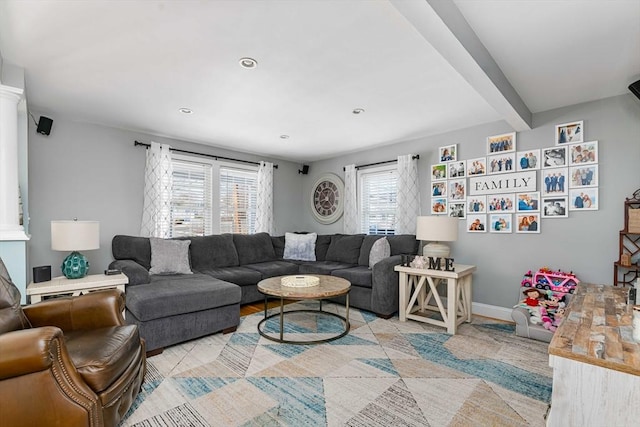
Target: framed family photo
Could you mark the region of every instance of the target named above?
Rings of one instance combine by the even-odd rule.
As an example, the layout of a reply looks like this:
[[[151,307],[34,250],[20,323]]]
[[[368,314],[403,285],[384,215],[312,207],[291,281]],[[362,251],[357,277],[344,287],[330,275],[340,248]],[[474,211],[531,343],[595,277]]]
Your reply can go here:
[[[532,212],[540,210],[540,192],[529,192],[525,193],[518,193],[516,196],[517,201],[516,212]]]
[[[439,163],[441,164],[436,164],[431,166],[431,177],[432,181],[442,181],[447,179],[447,164],[443,163]]]
[[[485,175],[487,169],[486,165],[487,163],[486,156],[478,158],[467,160],[467,175],[470,176]]]
[[[516,153],[516,171],[533,170],[540,169],[540,149],[534,149],[536,150],[520,151]]]
[[[564,166],[567,166],[567,147],[553,147],[551,148],[542,149],[542,167],[545,168]]]
[[[466,176],[465,171],[466,161],[455,161],[447,164],[448,170],[448,177],[451,179],[459,178],[463,178]]]
[[[465,210],[466,204],[465,202],[449,202],[449,216],[462,219],[466,218],[466,214]]]
[[[592,164],[598,162],[598,141],[592,141],[579,144],[573,144],[569,146],[569,165]]]
[[[514,171],[514,164],[516,160],[516,153],[502,153],[500,154],[492,155],[487,157],[488,174],[506,173]]]
[[[539,213],[532,213],[534,212],[526,214],[517,214],[515,222],[517,223],[516,233],[540,233],[540,217]]]
[[[489,223],[491,233],[512,233],[512,214],[491,214]]]
[[[448,213],[447,206],[448,206],[446,197],[432,197],[431,202],[431,213],[437,215],[445,215]]]
[[[568,218],[568,196],[563,197],[550,197],[542,199],[542,218]]]
[[[546,169],[541,172],[541,191],[543,196],[558,195],[566,195],[568,190],[569,182],[569,169],[565,167],[563,168],[554,168]]]
[[[556,145],[560,145],[564,144],[573,143],[583,142],[584,126],[582,121],[576,121],[574,122],[566,123],[555,126],[555,141]]]
[[[467,199],[467,212],[476,214],[481,213],[486,213],[486,196],[476,196]]]
[[[489,213],[507,212],[511,213],[515,211],[515,194],[511,193],[501,194],[491,195],[487,196],[487,208]]]
[[[586,165],[582,166],[573,166],[569,168],[570,182],[570,187],[585,187],[598,186],[598,165]]]
[[[571,189],[569,193],[569,202],[570,204],[569,209],[573,211],[588,210],[598,210],[599,206],[598,188],[580,188],[578,189]]]
[[[453,145],[444,146],[439,148],[439,156],[440,162],[444,162],[457,161],[457,144],[453,144]]]
[[[511,152],[516,152],[516,134],[517,133],[513,132],[509,133],[487,137],[486,141],[487,145],[487,154],[491,154]]]
[[[431,195],[434,197],[446,197],[446,195],[447,187],[446,182],[434,182],[430,185],[432,185],[432,191]]]
[[[448,181],[448,196],[449,200],[454,201],[464,201],[466,198],[466,179],[459,179],[457,180],[452,180]]]
[[[467,215],[467,231],[471,233],[484,233],[487,231],[486,222],[486,215]]]

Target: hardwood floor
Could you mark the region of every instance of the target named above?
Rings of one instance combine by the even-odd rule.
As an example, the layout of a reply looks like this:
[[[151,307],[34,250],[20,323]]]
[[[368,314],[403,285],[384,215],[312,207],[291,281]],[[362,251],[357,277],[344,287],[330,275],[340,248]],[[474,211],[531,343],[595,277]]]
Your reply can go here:
[[[253,314],[258,313],[264,313],[264,301],[254,303],[242,305],[240,309],[240,316],[244,316]],[[268,308],[272,308],[279,305],[279,300],[270,300],[268,304]],[[292,300],[285,300],[285,304],[290,304],[296,301]]]

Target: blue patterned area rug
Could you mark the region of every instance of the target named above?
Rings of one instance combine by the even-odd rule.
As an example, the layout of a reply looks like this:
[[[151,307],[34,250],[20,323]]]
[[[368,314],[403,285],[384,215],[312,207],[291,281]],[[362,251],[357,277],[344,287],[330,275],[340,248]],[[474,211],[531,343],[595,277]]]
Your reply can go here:
[[[513,325],[477,318],[472,323],[461,325],[456,336],[447,335],[441,328],[412,321],[400,322],[397,317],[387,320],[353,308],[350,312],[351,330],[347,336],[328,343],[312,345],[279,344],[261,337],[256,328],[264,314],[244,316],[237,331],[228,335],[217,334],[168,348],[163,353],[148,360],[148,371],[142,390],[122,425],[128,426],[360,426],[542,426],[551,394],[551,370],[548,366],[547,344],[515,336]],[[293,340],[325,338],[339,332],[343,326],[338,318],[297,312],[285,319],[285,338]],[[317,302],[289,304],[286,309],[317,308]],[[325,303],[323,309],[344,315],[344,307]],[[266,332],[276,332],[279,327],[277,320],[266,322]]]

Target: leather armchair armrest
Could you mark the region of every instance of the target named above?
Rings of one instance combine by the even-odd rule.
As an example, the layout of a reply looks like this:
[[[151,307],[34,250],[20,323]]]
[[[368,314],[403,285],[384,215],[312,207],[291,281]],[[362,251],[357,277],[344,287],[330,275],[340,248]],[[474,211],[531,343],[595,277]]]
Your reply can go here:
[[[23,307],[24,313],[34,327],[47,326],[56,326],[64,331],[82,330],[124,325],[125,321],[122,315],[125,305],[124,293],[116,289],[97,291],[75,297],[67,297],[47,300],[33,305]]]
[[[40,328],[27,329],[9,332],[0,335],[0,376],[0,380],[6,379],[49,369],[52,363],[51,356],[51,343],[55,340],[63,341],[62,331],[58,328],[49,326]]]
[[[150,276],[148,270],[143,266],[134,261],[129,259],[123,260],[117,260],[110,263],[109,268],[112,269],[118,269],[122,271],[128,278],[130,282],[126,286],[133,286],[141,284],[145,284],[150,283]]]

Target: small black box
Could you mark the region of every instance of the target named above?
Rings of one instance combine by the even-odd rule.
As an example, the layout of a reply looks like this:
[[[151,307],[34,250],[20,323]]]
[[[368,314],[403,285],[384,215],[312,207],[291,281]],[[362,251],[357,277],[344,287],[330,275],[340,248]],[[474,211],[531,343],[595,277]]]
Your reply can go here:
[[[41,116],[38,123],[37,128],[37,132],[43,135],[49,136],[48,135],[50,134],[53,122],[53,120],[47,117],[43,116]]]
[[[33,281],[34,283],[38,283],[48,281],[52,280],[51,279],[51,266],[41,266],[37,267],[33,267]]]

